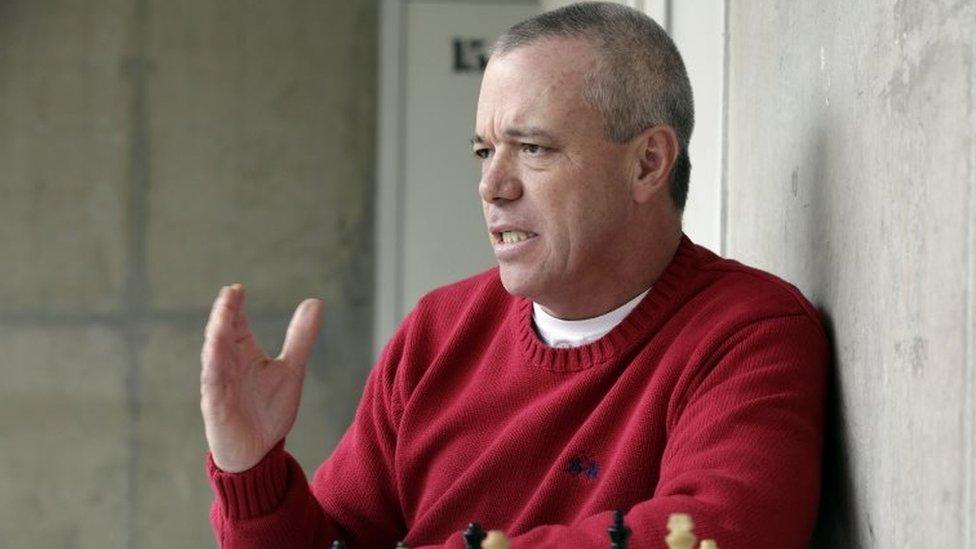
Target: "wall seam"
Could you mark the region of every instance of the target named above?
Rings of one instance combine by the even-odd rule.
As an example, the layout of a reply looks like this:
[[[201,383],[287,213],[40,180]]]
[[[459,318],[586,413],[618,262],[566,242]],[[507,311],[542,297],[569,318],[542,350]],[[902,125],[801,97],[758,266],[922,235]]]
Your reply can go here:
[[[126,384],[126,402],[129,419],[127,468],[126,547],[133,548],[138,546],[139,489],[139,471],[141,464],[141,450],[139,438],[139,427],[141,411],[141,383],[138,357],[142,342],[142,327],[140,322],[147,298],[147,266],[146,241],[148,222],[148,198],[150,173],[149,160],[148,71],[148,0],[140,0],[134,4],[132,39],[132,50],[125,67],[131,83],[130,129],[131,133],[128,163],[127,244],[127,264],[121,326],[127,361]]]
[[[976,370],[976,340],[976,260],[976,134],[970,133],[968,208],[968,217],[966,241],[966,257],[965,325],[964,334],[965,339],[964,426],[964,468],[963,535],[964,541],[963,546],[969,549],[976,549],[976,525],[974,518],[976,507],[974,468],[976,468],[976,455],[974,455],[974,437],[976,437],[976,409],[974,409],[974,397]],[[976,68],[976,45],[970,53],[969,72],[970,89],[967,112],[971,121],[970,128],[976,128]]]
[[[210,308],[197,308],[186,307],[179,309],[149,311],[146,307],[139,311],[115,313],[38,311],[0,311],[0,326],[63,327],[76,327],[97,324],[115,327],[121,330],[126,328],[126,323],[165,323],[177,325],[181,324],[198,326],[202,330],[210,312]],[[291,319],[294,309],[271,307],[248,308],[248,318],[272,321],[279,321]]]
[[[398,32],[400,44],[398,55],[399,59],[397,68],[398,90],[398,112],[396,174],[395,211],[396,245],[394,303],[394,325],[398,325],[405,313],[403,303],[405,291],[404,275],[405,271],[405,239],[404,234],[405,218],[404,203],[406,191],[404,185],[406,122],[406,70],[408,41],[406,24],[408,0],[402,0],[398,16]]]
[[[730,7],[729,0],[724,0],[722,7],[723,11],[722,68],[721,82],[722,88],[721,92],[722,96],[720,122],[721,143],[720,156],[720,191],[719,224],[720,236],[719,253],[723,256],[728,256],[728,179],[729,123],[729,95],[730,33],[729,17]]]

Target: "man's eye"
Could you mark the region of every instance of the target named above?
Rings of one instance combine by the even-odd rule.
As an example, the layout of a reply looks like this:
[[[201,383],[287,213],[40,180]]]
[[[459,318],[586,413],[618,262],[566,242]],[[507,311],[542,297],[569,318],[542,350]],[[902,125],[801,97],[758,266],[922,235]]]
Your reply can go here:
[[[521,147],[523,151],[531,155],[536,155],[545,152],[547,149],[541,145],[529,143],[523,143]]]
[[[473,151],[475,156],[481,159],[486,159],[490,156],[491,150],[488,148],[478,148]]]

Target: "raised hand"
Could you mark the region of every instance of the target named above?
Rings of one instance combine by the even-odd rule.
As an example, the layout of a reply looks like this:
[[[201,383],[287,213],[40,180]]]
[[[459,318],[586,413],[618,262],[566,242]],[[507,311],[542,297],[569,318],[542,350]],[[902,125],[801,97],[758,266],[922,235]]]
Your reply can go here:
[[[235,285],[222,288],[213,306],[207,326],[201,356],[201,406],[206,436],[215,464],[225,472],[241,472],[254,466],[290,431],[296,419],[308,357],[315,342],[321,321],[323,303],[316,299],[307,299],[298,306],[289,325],[281,354],[276,358],[269,358],[258,344],[248,324],[244,308],[245,292],[242,286]]]

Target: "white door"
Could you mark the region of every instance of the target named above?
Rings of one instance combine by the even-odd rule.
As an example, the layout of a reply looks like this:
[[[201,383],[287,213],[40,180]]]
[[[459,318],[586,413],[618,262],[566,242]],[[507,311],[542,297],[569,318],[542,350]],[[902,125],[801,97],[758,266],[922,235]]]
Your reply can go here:
[[[491,43],[511,25],[540,11],[536,0],[520,2],[509,0],[471,2],[415,0],[388,0],[383,4],[377,227],[377,285],[374,348],[378,353],[404,315],[413,307],[417,299],[429,290],[487,269],[495,264],[484,223],[477,188],[481,170],[471,151],[477,100],[484,62]]]

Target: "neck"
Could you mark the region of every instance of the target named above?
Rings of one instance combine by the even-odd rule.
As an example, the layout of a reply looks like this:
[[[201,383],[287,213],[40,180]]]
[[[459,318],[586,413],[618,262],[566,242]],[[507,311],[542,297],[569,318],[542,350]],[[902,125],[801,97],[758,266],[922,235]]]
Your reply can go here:
[[[679,229],[657,238],[653,245],[644,246],[645,254],[636,254],[594,280],[578,281],[558,295],[550,295],[536,301],[548,315],[564,320],[578,320],[596,317],[607,313],[623,305],[653,285],[671,261],[680,243],[682,233]]]

